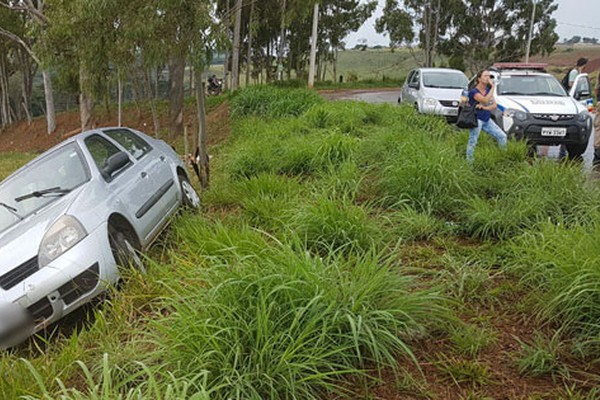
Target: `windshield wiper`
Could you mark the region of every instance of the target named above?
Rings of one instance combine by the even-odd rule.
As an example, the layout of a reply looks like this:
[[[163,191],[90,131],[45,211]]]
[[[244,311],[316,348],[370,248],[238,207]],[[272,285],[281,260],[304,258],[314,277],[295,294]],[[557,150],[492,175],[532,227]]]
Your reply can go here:
[[[63,189],[60,187],[54,187],[45,189],[38,191],[34,191],[30,193],[17,197],[14,199],[17,203],[27,199],[32,198],[36,198],[43,197],[47,195],[51,195],[62,196],[70,192],[70,189]]]
[[[23,217],[20,216],[17,209],[2,202],[0,202],[0,206],[1,206],[8,210],[12,214],[21,220],[23,220]]]

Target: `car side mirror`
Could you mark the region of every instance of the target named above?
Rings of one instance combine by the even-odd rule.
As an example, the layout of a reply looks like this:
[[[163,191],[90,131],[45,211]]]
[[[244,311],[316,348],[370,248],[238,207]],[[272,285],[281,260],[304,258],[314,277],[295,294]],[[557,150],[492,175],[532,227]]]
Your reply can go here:
[[[127,153],[123,151],[120,151],[107,159],[102,169],[102,173],[106,178],[110,179],[114,173],[120,170],[131,162]]]
[[[580,91],[575,93],[575,99],[579,100],[585,97],[589,97],[590,96],[590,92],[586,90],[582,91]]]

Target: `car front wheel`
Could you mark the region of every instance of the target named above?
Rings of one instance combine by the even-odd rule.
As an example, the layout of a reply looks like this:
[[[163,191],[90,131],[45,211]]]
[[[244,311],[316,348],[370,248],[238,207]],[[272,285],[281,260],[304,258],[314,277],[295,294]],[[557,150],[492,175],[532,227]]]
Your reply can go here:
[[[581,160],[582,156],[585,151],[587,147],[587,143],[585,144],[567,144],[566,147],[568,153],[569,159],[574,160]]]
[[[177,176],[179,176],[179,182],[182,194],[182,203],[185,208],[196,211],[199,209],[200,203],[200,199],[198,194],[185,175],[181,174]]]
[[[109,241],[112,253],[118,265],[123,268],[130,267],[142,272],[145,272],[145,268],[138,252],[134,245],[134,241],[124,232],[113,226],[109,226]]]

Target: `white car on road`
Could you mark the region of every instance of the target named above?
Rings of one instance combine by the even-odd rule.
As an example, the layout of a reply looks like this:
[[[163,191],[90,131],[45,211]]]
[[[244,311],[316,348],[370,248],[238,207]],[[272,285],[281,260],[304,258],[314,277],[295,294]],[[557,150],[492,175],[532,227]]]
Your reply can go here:
[[[36,158],[0,183],[0,347],[9,347],[87,303],[119,279],[119,266],[132,265],[142,267],[137,253],[148,248],[181,204],[196,210],[199,206],[199,197],[188,180],[184,164],[174,150],[164,142],[127,128],[103,128],[82,133],[63,142]]]
[[[468,80],[464,73],[458,70],[442,68],[418,68],[410,72],[401,90],[400,96],[398,99],[398,104],[407,104],[413,106],[418,112],[443,116],[450,121],[455,121],[457,117],[460,96],[462,92],[468,85]]]

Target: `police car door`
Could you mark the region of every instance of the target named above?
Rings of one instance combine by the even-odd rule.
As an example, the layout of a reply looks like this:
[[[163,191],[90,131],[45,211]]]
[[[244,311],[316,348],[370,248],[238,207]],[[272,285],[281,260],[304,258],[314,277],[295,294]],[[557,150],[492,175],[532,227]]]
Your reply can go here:
[[[588,74],[582,73],[577,76],[569,92],[569,95],[582,104],[588,108],[593,102],[592,94],[591,85]]]

